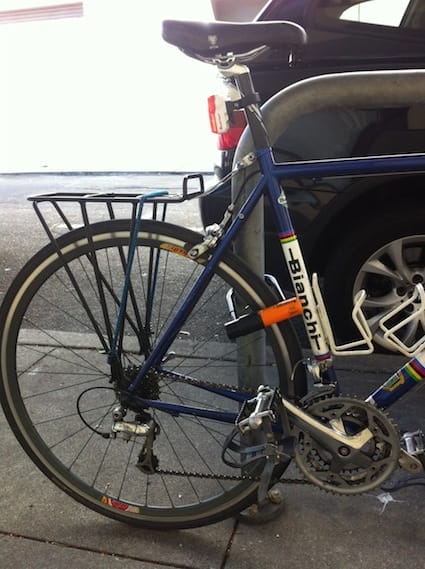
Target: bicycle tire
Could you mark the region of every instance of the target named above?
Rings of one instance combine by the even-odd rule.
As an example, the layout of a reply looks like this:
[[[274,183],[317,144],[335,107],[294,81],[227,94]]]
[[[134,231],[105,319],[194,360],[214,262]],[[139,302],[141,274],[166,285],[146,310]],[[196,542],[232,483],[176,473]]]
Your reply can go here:
[[[231,426],[211,425],[211,421],[156,412],[155,416],[160,430],[153,447],[162,473],[144,474],[136,465],[144,439],[136,436],[124,443],[121,437],[106,438],[116,397],[110,383],[110,370],[104,353],[110,342],[110,326],[117,313],[117,296],[120,290],[131,229],[130,220],[113,220],[74,230],[38,252],[21,270],[5,297],[0,310],[1,400],[6,417],[16,437],[33,462],[60,488],[85,506],[114,519],[149,528],[188,528],[216,522],[242,510],[255,500],[258,480],[227,480],[226,476],[238,474],[219,462],[219,449]],[[143,362],[136,322],[149,312],[149,339],[154,338],[205,261],[192,262],[186,253],[188,247],[200,242],[201,236],[191,231],[165,223],[144,220],[139,232],[129,298],[138,297],[137,306],[129,300],[126,313],[126,327],[121,357],[128,359],[127,370]],[[220,264],[206,292],[168,354],[174,369],[200,380],[227,384],[235,382],[235,345],[223,333],[222,307],[226,288],[233,287],[251,310],[275,302],[271,289],[230,253]],[[277,382],[290,398],[305,394],[305,376],[298,372],[290,383],[289,376],[302,356],[296,337],[288,322],[268,329],[265,366],[269,383]],[[203,405],[216,405],[215,396],[184,382],[167,382],[165,378],[160,397],[190,403],[200,395]],[[146,298],[146,283],[155,270],[157,277],[156,303],[148,309],[139,301]],[[159,260],[154,270],[152,263],[152,252]],[[95,264],[102,284],[97,287]]]

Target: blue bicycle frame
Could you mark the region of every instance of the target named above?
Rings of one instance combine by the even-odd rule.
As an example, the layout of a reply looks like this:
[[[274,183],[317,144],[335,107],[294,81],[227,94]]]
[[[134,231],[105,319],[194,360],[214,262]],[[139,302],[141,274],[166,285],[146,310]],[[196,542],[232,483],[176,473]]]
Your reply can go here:
[[[285,193],[280,184],[280,180],[298,178],[343,177],[361,175],[425,172],[425,154],[419,154],[328,160],[320,160],[289,163],[276,163],[258,107],[253,110],[253,105],[248,105],[245,109],[256,149],[255,157],[259,164],[261,174],[254,188],[234,218],[230,226],[211,253],[204,269],[168,327],[140,370],[129,389],[137,399],[137,390],[150,368],[160,369],[167,351],[181,329],[192,310],[209,283],[223,255],[237,237],[242,227],[264,194],[268,196],[275,220],[278,234],[295,293],[302,303],[304,323],[314,357],[322,369],[322,378],[325,383],[337,383],[329,347],[318,314],[314,294],[288,210]],[[421,353],[390,379],[369,398],[381,407],[388,407],[409,389],[425,378],[425,356]],[[170,404],[159,401],[139,400],[150,406],[172,414],[190,414],[231,423],[236,419],[235,415],[211,410]],[[250,88],[249,71],[243,66],[235,66],[236,71],[234,76],[241,92],[247,93]],[[211,391],[221,396],[243,401],[249,397],[236,391],[210,387]],[[397,382],[394,378],[407,376],[407,380]],[[226,70],[226,76],[232,75],[232,71]]]

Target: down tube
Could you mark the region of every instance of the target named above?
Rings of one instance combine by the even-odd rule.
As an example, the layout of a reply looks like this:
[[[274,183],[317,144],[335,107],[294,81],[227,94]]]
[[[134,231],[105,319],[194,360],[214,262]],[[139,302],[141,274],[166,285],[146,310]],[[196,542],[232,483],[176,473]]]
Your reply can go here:
[[[161,362],[167,351],[212,278],[215,270],[226,252],[237,235],[245,221],[253,210],[263,194],[265,186],[265,180],[261,179],[242,207],[238,215],[233,221],[229,229],[220,241],[191,290],[167,328],[164,332],[158,343],[146,360],[133,382],[129,387],[129,391],[132,392],[138,388],[147,372],[154,366]]]
[[[425,350],[422,350],[418,355],[410,360],[401,368],[395,373],[381,386],[367,398],[367,401],[385,410],[398,400],[413,388],[421,385],[425,385]]]
[[[303,318],[306,330],[313,353],[317,361],[323,361],[332,359],[329,350],[317,312],[313,293],[304,260],[294,228],[289,214],[287,200],[283,190],[275,179],[270,177],[267,189],[277,225],[279,238],[296,296],[300,299],[303,307]]]

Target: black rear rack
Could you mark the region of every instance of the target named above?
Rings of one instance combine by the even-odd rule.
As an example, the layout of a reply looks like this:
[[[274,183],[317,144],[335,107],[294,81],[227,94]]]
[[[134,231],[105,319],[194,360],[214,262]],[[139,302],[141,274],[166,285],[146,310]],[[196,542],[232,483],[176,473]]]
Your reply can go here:
[[[184,177],[181,192],[165,193],[159,196],[160,190],[144,189],[132,192],[118,190],[113,192],[92,191],[84,192],[56,192],[42,193],[29,196],[28,200],[32,202],[35,211],[50,241],[54,243],[59,235],[77,228],[86,227],[95,222],[123,218],[135,220],[138,209],[143,201],[143,218],[165,221],[168,204],[177,204],[200,197],[205,193],[204,179],[201,174],[192,174]],[[192,188],[195,182],[196,187]]]
[[[90,192],[53,192],[42,194],[35,194],[28,197],[28,200],[36,203],[47,202],[104,202],[126,203],[134,201],[138,203],[140,196],[150,194],[151,189],[142,189],[137,192],[100,192],[96,191]],[[158,197],[147,198],[146,202],[155,203],[181,203],[185,201],[199,197],[204,194],[205,190],[204,178],[202,174],[192,174],[184,177],[182,187],[181,193],[171,193]],[[194,190],[189,187],[192,180],[196,180],[199,184],[199,188]]]

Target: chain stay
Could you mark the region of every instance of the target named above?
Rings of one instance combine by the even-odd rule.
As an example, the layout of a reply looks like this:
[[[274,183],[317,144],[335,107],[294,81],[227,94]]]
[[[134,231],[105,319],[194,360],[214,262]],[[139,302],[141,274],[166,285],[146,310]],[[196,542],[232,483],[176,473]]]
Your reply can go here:
[[[226,480],[233,481],[245,481],[260,482],[260,476],[256,477],[208,473],[197,472],[181,470],[165,469],[155,466],[151,474],[155,474],[182,477],[188,477],[206,479]],[[162,370],[156,374],[162,378],[172,380],[202,388],[202,387],[219,389],[233,391],[236,387],[225,384],[220,384],[203,380],[180,376],[176,377],[172,372]],[[293,478],[282,478],[281,481],[286,484],[311,485],[311,482],[305,479]],[[238,386],[237,391],[253,397],[257,394],[257,390]]]
[[[215,389],[222,390],[235,391],[252,396],[256,396],[257,390],[255,390],[243,387],[237,387],[225,384],[196,379],[190,377],[182,376],[177,376],[174,373],[161,370],[158,374],[159,375],[164,378],[167,378],[172,380],[202,388]]]
[[[188,477],[206,479],[210,479],[236,481],[245,481],[260,482],[260,476],[256,477],[220,474],[196,472],[190,471],[167,469],[163,469],[158,466],[154,468],[154,474],[182,477]],[[235,390],[234,386],[190,378],[191,377],[181,377],[177,378],[172,372],[161,371],[160,374],[164,377],[199,387],[214,388],[226,390]],[[282,482],[289,484],[309,485],[311,483],[304,479],[293,478],[295,479],[283,478]],[[246,388],[238,388],[239,391],[248,395],[255,396],[257,390]]]
[[[162,469],[157,466],[154,470],[155,473],[163,475],[189,477],[205,479],[210,479],[236,481],[244,481],[261,482],[261,476],[255,477],[243,476],[220,474],[173,470]],[[177,381],[200,387],[212,387],[222,389],[234,390],[234,386],[230,386],[225,384],[216,384],[216,383],[193,379],[188,377],[181,377]],[[317,484],[312,477],[311,480],[295,478],[281,478],[282,483],[289,484],[306,485]],[[314,409],[314,403],[318,403],[322,400],[333,401],[340,398],[332,398],[324,397],[318,397],[315,401],[306,406]],[[251,395],[255,395],[255,390],[244,389],[240,389],[241,392]],[[163,372],[162,375],[171,379],[178,379],[171,373]],[[354,399],[352,402],[360,406],[364,405],[363,401],[358,401]],[[329,491],[335,492],[336,488],[325,488]],[[357,493],[361,493],[360,488],[357,488]],[[350,400],[348,397],[344,400]],[[323,486],[319,482],[319,486]]]
[[[157,466],[153,470],[152,474],[186,477],[221,480],[244,481],[250,481],[257,482],[261,479],[257,477],[240,476],[221,474],[195,472],[174,470],[172,469],[162,469]],[[202,388],[212,388],[233,391],[236,387],[225,384],[220,384],[203,380],[194,379],[189,377],[177,376],[171,372],[162,370],[156,374],[163,378],[172,380]],[[248,388],[237,388],[239,392],[244,393],[251,396],[255,395],[256,391]]]

